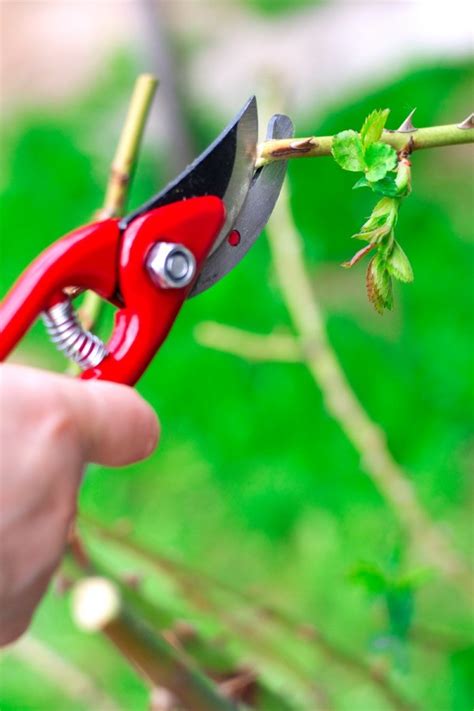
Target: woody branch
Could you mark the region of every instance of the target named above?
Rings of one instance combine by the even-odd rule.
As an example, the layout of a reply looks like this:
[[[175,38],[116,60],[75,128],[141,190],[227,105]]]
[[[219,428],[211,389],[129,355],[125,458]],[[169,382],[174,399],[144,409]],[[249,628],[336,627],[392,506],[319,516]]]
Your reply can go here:
[[[474,143],[474,114],[469,115],[462,123],[415,129],[412,122],[413,111],[396,131],[384,130],[380,140],[385,143],[392,146],[397,152],[413,152],[419,150],[438,147]],[[274,161],[301,158],[319,157],[331,155],[333,136],[311,136],[299,138],[293,138],[265,141],[258,146],[257,167],[261,167]]]

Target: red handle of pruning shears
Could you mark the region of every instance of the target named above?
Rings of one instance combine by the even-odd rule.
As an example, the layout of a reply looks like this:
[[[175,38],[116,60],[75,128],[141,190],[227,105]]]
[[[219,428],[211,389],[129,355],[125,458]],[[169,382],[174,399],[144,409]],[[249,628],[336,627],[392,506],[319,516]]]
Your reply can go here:
[[[79,228],[48,248],[26,270],[0,306],[0,361],[7,356],[42,312],[51,313],[68,298],[62,290],[71,286],[92,290],[118,307],[113,332],[100,362],[84,371],[80,377],[108,380],[132,385],[137,381],[165,339],[204,262],[212,248],[225,219],[224,203],[217,197],[208,196],[185,200],[152,210],[137,218],[122,232],[119,220],[110,219]],[[194,257],[193,281],[172,288],[156,279],[149,267],[150,252],[159,244],[180,246]],[[56,325],[57,338],[65,338],[72,325],[66,322],[64,326]]]

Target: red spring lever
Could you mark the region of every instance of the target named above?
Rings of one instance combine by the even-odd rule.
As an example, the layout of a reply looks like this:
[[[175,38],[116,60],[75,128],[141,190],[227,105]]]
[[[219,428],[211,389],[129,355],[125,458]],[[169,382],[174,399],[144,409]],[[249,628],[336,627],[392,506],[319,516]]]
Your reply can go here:
[[[98,366],[82,373],[84,378],[98,378],[131,384],[137,381],[165,339],[206,259],[225,220],[225,208],[222,201],[214,196],[191,199],[156,209],[133,222],[124,234],[119,267],[119,290],[125,306],[116,313],[114,332],[107,346],[109,355]],[[167,275],[167,254],[172,256],[173,248],[176,263],[175,284],[171,286],[172,270]],[[187,269],[185,262],[191,254],[191,280],[184,275],[185,286],[179,286],[180,269]]]
[[[81,378],[98,378],[132,385],[138,380],[166,337],[178,313],[205,261],[225,220],[225,206],[219,198],[208,196],[175,203],[156,209],[133,221],[121,236],[118,220],[109,220],[82,228],[72,233],[50,247],[27,269],[0,307],[0,359],[4,359],[43,310],[49,309],[65,298],[62,291],[67,285],[91,289],[120,307],[116,315],[113,333],[106,347],[107,354],[99,364],[83,372]]]

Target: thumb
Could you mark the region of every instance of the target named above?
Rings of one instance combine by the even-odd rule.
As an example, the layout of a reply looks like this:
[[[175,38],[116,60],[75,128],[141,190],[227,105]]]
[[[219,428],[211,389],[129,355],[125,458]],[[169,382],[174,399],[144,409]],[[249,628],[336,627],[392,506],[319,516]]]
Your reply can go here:
[[[69,380],[69,386],[62,391],[67,398],[84,448],[86,461],[94,462],[108,466],[122,466],[145,458],[150,455],[155,448],[159,438],[159,423],[156,415],[150,406],[130,387],[102,381],[89,381]]]

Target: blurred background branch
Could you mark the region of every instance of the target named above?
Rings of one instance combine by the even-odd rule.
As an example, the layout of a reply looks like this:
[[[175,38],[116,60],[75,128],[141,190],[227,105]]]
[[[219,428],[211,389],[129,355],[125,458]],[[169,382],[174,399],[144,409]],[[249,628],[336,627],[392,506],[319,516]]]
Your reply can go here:
[[[227,628],[238,638],[245,638],[245,646],[249,648],[259,664],[276,665],[294,678],[297,690],[303,691],[308,704],[318,703],[318,708],[325,709],[319,705],[321,690],[304,663],[297,655],[287,653],[278,643],[278,635],[290,635],[297,647],[318,650],[327,660],[330,665],[335,665],[351,676],[362,679],[376,687],[381,697],[389,703],[390,707],[399,711],[414,711],[417,707],[396,686],[385,671],[358,658],[336,642],[319,626],[310,625],[268,603],[259,596],[245,593],[228,582],[224,582],[200,571],[188,568],[183,564],[159,554],[116,530],[102,525],[96,520],[84,515],[80,518],[86,533],[94,534],[105,541],[109,541],[122,550],[131,552],[137,559],[147,563],[155,571],[165,573],[184,596],[198,609],[219,617]]]
[[[85,702],[90,708],[101,709],[101,711],[120,711],[124,708],[117,704],[104,690],[94,683],[90,676],[48,646],[42,641],[37,639],[31,635],[26,634],[10,649],[3,653],[9,655],[32,668],[45,679],[52,683],[54,687],[61,689],[72,703]]]
[[[197,325],[194,331],[195,338],[202,345],[235,355],[253,361],[265,361],[302,362],[303,358],[302,350],[296,338],[291,335],[277,332],[263,335],[249,332],[230,326],[210,321],[211,322],[202,322]]]
[[[73,612],[77,625],[85,630],[102,632],[152,686],[162,686],[169,690],[187,709],[194,711],[236,711],[234,704],[219,695],[210,682],[192,666],[179,651],[175,649],[157,632],[149,629],[142,614],[138,614],[129,604],[125,604],[118,586],[108,578],[90,576],[81,579],[73,588]]]

